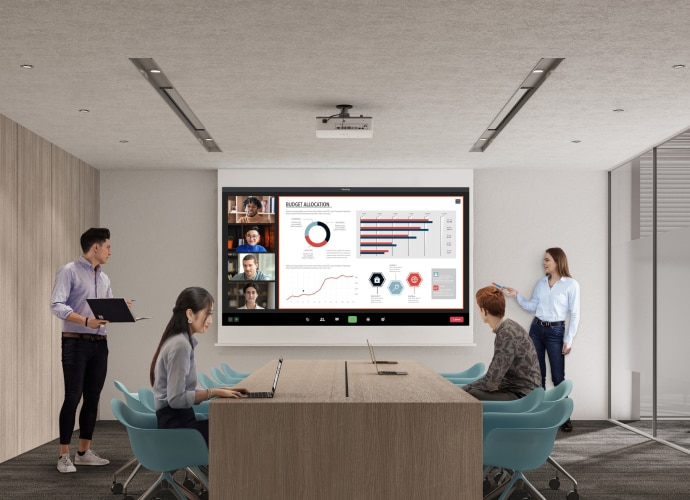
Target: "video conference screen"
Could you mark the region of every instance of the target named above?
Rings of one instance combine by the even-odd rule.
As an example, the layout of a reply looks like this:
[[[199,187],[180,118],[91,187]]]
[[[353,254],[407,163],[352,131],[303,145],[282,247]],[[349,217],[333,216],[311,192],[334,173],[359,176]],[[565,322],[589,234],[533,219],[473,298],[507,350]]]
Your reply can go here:
[[[222,278],[221,325],[231,327],[281,325],[344,327],[412,325],[461,327],[469,325],[469,188],[366,188],[224,188],[221,197],[221,253],[225,265]]]

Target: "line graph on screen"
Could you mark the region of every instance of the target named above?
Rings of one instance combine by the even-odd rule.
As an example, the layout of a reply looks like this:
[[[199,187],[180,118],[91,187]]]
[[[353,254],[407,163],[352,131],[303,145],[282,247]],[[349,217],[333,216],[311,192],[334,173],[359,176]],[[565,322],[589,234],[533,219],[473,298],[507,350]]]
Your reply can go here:
[[[305,276],[304,273],[296,273],[292,276],[295,280],[290,292],[285,301],[292,307],[301,307],[307,304],[311,306],[317,305],[326,306],[349,304],[355,303],[358,291],[358,284],[355,276],[348,274],[344,274],[315,278],[312,276]]]

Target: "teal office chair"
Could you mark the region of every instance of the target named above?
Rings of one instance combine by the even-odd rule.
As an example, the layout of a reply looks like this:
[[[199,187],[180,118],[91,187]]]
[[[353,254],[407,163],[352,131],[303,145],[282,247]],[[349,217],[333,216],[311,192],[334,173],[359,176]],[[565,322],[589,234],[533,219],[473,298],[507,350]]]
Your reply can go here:
[[[250,373],[244,372],[240,372],[232,368],[226,363],[221,363],[221,368],[223,372],[232,377],[235,378],[243,379],[250,375]]]
[[[491,468],[507,469],[512,471],[511,478],[496,491],[489,494],[492,499],[500,490],[501,494],[498,500],[506,500],[518,486],[527,488],[539,498],[547,500],[525,477],[524,472],[538,468],[546,462],[553,448],[559,428],[572,415],[573,403],[571,399],[565,398],[550,404],[550,408],[541,411],[520,413],[485,413],[483,419],[484,430],[483,449],[483,463],[486,471]]]
[[[484,362],[478,362],[473,365],[465,370],[457,372],[438,372],[442,377],[450,379],[477,379],[484,375],[486,368]]]
[[[141,466],[136,457],[131,457],[123,466],[116,470],[113,476],[113,481],[111,486],[111,490],[114,494],[118,494],[122,493],[126,495],[128,486],[134,477],[139,471]],[[137,411],[146,412],[148,411],[146,407],[140,400],[138,394],[130,391],[127,388],[122,382],[115,380],[114,384],[117,389],[123,393],[127,405]],[[131,467],[134,467],[127,479],[123,482],[118,481],[118,476]]]
[[[482,401],[483,414],[495,412],[502,413],[522,413],[530,411],[536,411],[544,401],[545,391],[542,387],[538,387],[525,396],[516,400],[506,401]],[[493,485],[502,484],[508,476],[507,471],[500,469],[496,470],[486,470],[484,474],[484,490],[491,491],[494,487],[489,478],[493,477]]]
[[[560,486],[559,472],[568,478],[573,484],[573,489],[566,496],[567,500],[579,500],[579,494],[577,491],[577,480],[553,458],[549,456],[548,461],[556,470],[556,476],[549,481],[549,487],[554,490],[558,490]],[[557,386],[551,388],[546,391],[543,405],[547,407],[550,402],[554,402],[568,397],[572,390],[573,386],[573,382],[569,379],[565,379]]]
[[[551,407],[553,403],[567,397],[572,390],[573,386],[572,380],[566,379],[557,386],[549,389],[545,391],[541,388],[537,388],[528,395],[523,398],[513,401],[486,401],[482,402],[484,413],[493,412],[516,413],[542,411]],[[577,491],[577,482],[573,476],[556,461],[550,455],[546,461],[556,469],[556,476],[549,481],[549,487],[553,490],[558,490],[560,486],[559,472],[568,478],[573,484],[573,489],[566,494],[566,500],[579,500],[579,494]],[[502,477],[500,474],[494,478],[494,482],[499,483]],[[542,397],[539,399],[535,392],[541,393]],[[532,406],[533,401],[538,401],[538,404]]]
[[[179,500],[186,500],[200,495],[175,481],[173,474],[178,470],[184,469],[192,470],[194,474],[201,482],[207,493],[208,487],[208,481],[206,477],[201,471],[200,466],[208,465],[208,448],[202,435],[196,429],[158,429],[156,414],[138,412],[128,407],[122,400],[113,399],[111,403],[113,414],[127,429],[131,447],[136,458],[142,466],[154,472],[161,473],[157,479],[140,498],[148,498],[154,491],[164,487]]]
[[[224,371],[217,367],[213,366],[211,369],[211,374],[215,380],[224,386],[233,386],[242,380],[244,378],[233,377],[225,373]]]

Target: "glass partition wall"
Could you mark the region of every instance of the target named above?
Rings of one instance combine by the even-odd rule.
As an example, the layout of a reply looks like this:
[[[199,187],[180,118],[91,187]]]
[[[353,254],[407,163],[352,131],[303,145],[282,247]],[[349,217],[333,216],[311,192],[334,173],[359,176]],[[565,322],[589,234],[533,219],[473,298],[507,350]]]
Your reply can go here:
[[[616,422],[690,453],[690,324],[686,318],[689,306],[688,289],[690,282],[690,132],[686,132],[610,172],[609,178],[610,200],[610,386],[609,417]]]

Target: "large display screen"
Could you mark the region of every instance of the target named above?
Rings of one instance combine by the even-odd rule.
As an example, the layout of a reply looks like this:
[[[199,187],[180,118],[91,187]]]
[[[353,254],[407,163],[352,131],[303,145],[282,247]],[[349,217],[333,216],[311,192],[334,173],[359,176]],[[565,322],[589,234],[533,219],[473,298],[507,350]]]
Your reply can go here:
[[[366,187],[338,188],[269,188],[223,187],[221,197],[221,254],[224,267],[222,277],[221,326],[235,328],[276,325],[309,327],[318,326],[345,328],[359,326],[425,326],[468,327],[472,302],[469,294],[469,187],[374,188]]]

